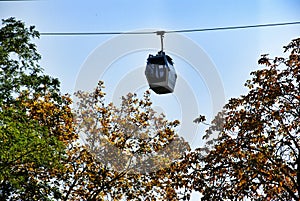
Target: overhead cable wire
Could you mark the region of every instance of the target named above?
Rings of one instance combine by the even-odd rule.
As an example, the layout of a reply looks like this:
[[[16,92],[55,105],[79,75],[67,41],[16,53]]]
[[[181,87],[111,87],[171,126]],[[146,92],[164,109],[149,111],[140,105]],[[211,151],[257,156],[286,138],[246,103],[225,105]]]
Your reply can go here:
[[[129,35],[153,34],[170,33],[188,33],[195,32],[216,31],[227,30],[248,29],[252,28],[271,27],[282,26],[295,25],[299,25],[300,21],[296,21],[294,22],[277,23],[261,24],[251,25],[235,26],[219,27],[209,28],[189,29],[176,30],[162,31],[147,31],[127,32],[41,32],[40,35],[45,36],[83,36],[102,35],[120,35],[124,34]]]
[[[123,34],[132,35],[149,34],[154,34],[158,32],[154,31],[142,31],[140,32],[41,32],[40,35],[51,36],[74,36],[97,35],[119,35]]]
[[[300,21],[296,22],[292,22],[282,23],[264,24],[250,25],[241,26],[237,26],[219,27],[213,28],[195,29],[188,29],[182,30],[168,31],[165,33],[180,33],[197,32],[210,31],[227,30],[244,29],[254,28],[267,27],[281,26],[294,25],[300,24]]]

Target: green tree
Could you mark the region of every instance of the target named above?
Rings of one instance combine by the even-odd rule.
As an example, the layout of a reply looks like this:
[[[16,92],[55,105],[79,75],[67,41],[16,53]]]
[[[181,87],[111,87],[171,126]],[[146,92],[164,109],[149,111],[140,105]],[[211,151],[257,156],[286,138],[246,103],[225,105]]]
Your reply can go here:
[[[213,122],[205,137],[209,137],[214,132],[219,132],[219,136],[214,145],[206,155],[202,155],[205,148],[198,149],[187,159],[191,169],[193,169],[193,189],[201,192],[203,196],[202,200],[243,200],[247,199],[254,200],[300,200],[300,132],[300,39],[294,39],[290,44],[285,47],[285,52],[289,52],[288,58],[278,57],[269,60],[268,55],[264,55],[259,59],[258,63],[266,66],[265,68],[252,72],[252,79],[247,81],[245,86],[249,88],[249,92],[237,98],[232,98],[225,107],[223,112],[220,113]]]
[[[59,81],[44,74],[38,63],[40,56],[31,40],[39,36],[38,32],[32,27],[27,28],[23,23],[12,18],[3,21],[0,31],[0,152],[0,200],[7,200],[141,200],[176,200],[189,198],[190,188],[186,188],[187,180],[181,175],[187,175],[186,164],[181,163],[183,154],[189,150],[188,144],[176,134],[175,129],[178,125],[178,121],[169,121],[162,115],[156,114],[151,107],[150,95],[147,91],[143,98],[139,100],[133,93],[123,97],[121,107],[117,107],[112,104],[105,103],[102,81],[92,93],[82,92],[76,93],[78,104],[75,121],[70,106],[71,101],[69,97],[61,95],[59,89]],[[78,134],[85,136],[85,144],[80,140],[76,142]]]
[[[0,193],[0,200],[45,200],[52,197],[58,197],[58,190],[52,182],[51,177],[64,169],[61,162],[65,156],[66,145],[76,138],[72,125],[73,117],[69,106],[71,102],[69,98],[60,94],[58,80],[43,74],[42,69],[38,64],[40,57],[36,50],[36,46],[30,41],[40,36],[33,26],[27,28],[24,23],[13,18],[2,20],[2,26],[0,30]]]
[[[31,40],[39,36],[33,27],[26,28],[24,23],[13,18],[2,21],[0,32],[0,200],[189,200],[191,191],[198,191],[203,194],[202,200],[241,200],[245,199],[258,200],[299,200],[300,180],[299,132],[300,128],[300,39],[293,40],[284,50],[290,51],[289,58],[277,57],[273,60],[264,54],[259,62],[267,67],[253,72],[252,79],[246,82],[249,92],[241,97],[231,99],[217,116],[204,137],[209,139],[212,134],[218,133],[218,138],[213,140],[209,146],[191,151],[188,144],[176,132],[179,121],[168,121],[164,115],[156,114],[152,108],[149,91],[141,99],[130,93],[122,99],[120,107],[106,102],[101,81],[93,92],[76,92],[78,106],[72,113],[70,106],[71,100],[68,96],[64,96],[60,93],[58,80],[44,74],[38,63],[40,56]],[[201,122],[206,119],[201,115],[195,122]],[[81,139],[76,141],[80,134]]]

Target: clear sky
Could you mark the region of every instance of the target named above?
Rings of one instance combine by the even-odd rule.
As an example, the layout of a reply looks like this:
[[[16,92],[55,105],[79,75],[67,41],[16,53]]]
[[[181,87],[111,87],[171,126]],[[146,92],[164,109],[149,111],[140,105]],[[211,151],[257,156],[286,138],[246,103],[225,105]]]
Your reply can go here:
[[[149,29],[154,30],[174,30],[207,28],[275,23],[300,21],[300,0],[247,0],[243,1],[231,0],[194,0],[190,1],[162,0],[150,0],[146,1],[136,0],[95,0],[91,1],[77,0],[45,0],[43,1],[0,1],[0,15],[1,19],[13,16],[24,21],[28,25],[36,25],[37,30],[41,32],[112,32],[117,31],[126,32]],[[192,131],[196,125],[191,126],[191,120],[200,113],[212,117],[215,112],[213,99],[218,99],[218,95],[213,95],[219,90],[223,90],[225,100],[246,93],[243,83],[250,77],[248,73],[259,68],[257,61],[262,53],[270,53],[270,57],[281,56],[283,51],[282,47],[291,40],[300,36],[300,25],[216,31],[185,33],[175,35],[169,34],[165,35],[166,51],[170,53],[175,62],[175,67],[180,77],[176,86],[177,94],[168,96],[153,96],[156,107],[159,111],[165,111],[170,118],[178,118],[184,122],[183,127],[187,126],[184,131]],[[96,36],[43,36],[37,41],[38,49],[42,56],[41,64],[46,73],[59,78],[63,92],[72,94],[82,70],[96,53],[107,49],[107,52],[101,54],[107,58],[123,48],[124,44],[131,47],[131,52],[121,55],[111,61],[108,66],[100,66],[104,62],[99,60],[99,68],[105,69],[105,75],[96,75],[103,79],[108,86],[108,92],[111,100],[118,89],[123,86],[133,87],[136,92],[141,93],[146,89],[144,76],[143,71],[139,70],[144,67],[148,53],[154,53],[160,49],[159,37],[154,35],[147,39],[150,43],[143,43],[140,36],[130,38],[112,35],[98,35]],[[203,50],[203,63],[199,62],[194,66],[189,56],[195,54]],[[186,136],[196,147],[201,139],[201,133],[196,135]],[[216,90],[207,81],[216,77],[220,80],[222,85]],[[191,41],[198,47],[188,49]],[[204,71],[196,72],[200,67]],[[216,71],[211,72],[206,67]],[[91,77],[95,71],[91,70]],[[183,52],[177,47],[182,47]],[[85,82],[89,82],[88,76]],[[220,94],[220,100],[224,96]],[[124,42],[128,39],[129,43]]]

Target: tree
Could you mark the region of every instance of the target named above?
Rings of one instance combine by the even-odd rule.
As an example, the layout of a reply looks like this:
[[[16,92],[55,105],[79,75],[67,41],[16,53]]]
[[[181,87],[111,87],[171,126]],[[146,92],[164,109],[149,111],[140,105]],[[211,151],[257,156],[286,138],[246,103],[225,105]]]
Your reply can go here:
[[[245,85],[249,88],[249,92],[245,95],[236,98],[232,98],[225,106],[223,111],[218,114],[212,125],[207,131],[206,137],[217,131],[219,135],[218,139],[214,141],[214,147],[205,155],[201,155],[204,149],[198,149],[193,153],[191,153],[188,159],[190,167],[193,171],[193,188],[203,194],[203,200],[242,200],[246,199],[255,200],[300,200],[300,102],[300,39],[294,39],[290,44],[285,47],[285,52],[290,52],[289,58],[277,57],[269,60],[268,55],[264,55],[259,59],[258,63],[267,66],[263,69],[251,73],[252,79],[247,81]]]
[[[79,104],[74,115],[70,109],[71,99],[67,96],[61,95],[58,80],[44,74],[38,63],[40,56],[31,40],[40,35],[33,26],[27,28],[24,23],[13,18],[2,21],[3,25],[0,30],[0,160],[0,200],[7,200],[161,200],[170,200],[187,199],[191,190],[185,186],[189,182],[181,175],[186,174],[186,165],[180,162],[183,154],[189,150],[188,144],[176,134],[175,129],[178,125],[178,121],[167,121],[164,115],[156,114],[151,107],[150,95],[147,91],[142,99],[138,99],[136,95],[130,94],[123,98],[121,108],[105,102],[102,81],[93,92],[76,92]],[[83,133],[86,139],[76,141],[78,135]]]
[[[77,137],[73,130],[73,117],[69,106],[71,102],[68,96],[61,96],[59,89],[59,81],[42,73],[42,69],[38,64],[40,57],[36,50],[36,46],[30,41],[34,38],[39,37],[39,33],[35,30],[34,26],[26,27],[24,23],[13,18],[2,20],[2,26],[0,30],[0,159],[0,196],[1,200],[45,200],[52,197],[57,197],[58,189],[51,182],[52,175],[64,170],[61,162],[65,156],[65,147]]]
[[[178,120],[168,121],[163,114],[157,114],[151,107],[150,94],[147,90],[140,100],[135,93],[122,97],[120,108],[111,103],[106,103],[103,82],[99,83],[93,92],[76,92],[78,106],[72,111],[70,107],[71,99],[60,93],[58,80],[44,74],[38,63],[40,56],[31,40],[39,35],[33,26],[26,28],[23,22],[10,18],[4,21],[0,31],[0,200],[13,200],[189,200],[192,189],[201,192],[204,200],[299,200],[300,184],[300,147],[299,142],[300,120],[300,39],[295,39],[284,49],[291,52],[288,58],[276,57],[272,60],[263,54],[258,64],[265,64],[265,68],[252,73],[253,78],[244,84],[249,88],[248,94],[230,100],[216,117],[204,137],[210,139],[212,134],[218,133],[218,138],[211,140],[208,146],[191,151],[187,142],[176,133],[176,128],[179,124]],[[201,116],[194,121],[202,123],[206,119]]]
[[[81,145],[70,146],[69,155],[69,163],[66,164],[67,171],[63,176],[61,182],[64,189],[62,193],[62,200],[123,200],[176,200],[185,196],[189,193],[182,190],[184,186],[179,178],[176,182],[167,172],[175,172],[179,171],[179,163],[177,163],[185,152],[189,151],[189,146],[184,140],[175,133],[174,129],[179,123],[176,119],[174,122],[166,120],[164,116],[158,114],[151,108],[150,93],[147,91],[142,99],[138,99],[135,94],[130,93],[122,99],[121,107],[117,107],[111,103],[105,104],[105,94],[103,91],[103,82],[100,82],[93,92],[84,92],[80,91],[76,93],[78,106],[76,112],[77,131],[83,135]]]

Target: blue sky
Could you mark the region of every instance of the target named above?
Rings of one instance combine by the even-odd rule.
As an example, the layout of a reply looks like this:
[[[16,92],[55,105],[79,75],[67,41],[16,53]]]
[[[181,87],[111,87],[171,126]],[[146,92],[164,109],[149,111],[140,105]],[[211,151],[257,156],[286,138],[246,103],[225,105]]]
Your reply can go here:
[[[105,32],[116,31],[127,32],[146,29],[155,30],[173,30],[207,28],[275,23],[300,21],[300,4],[298,0],[251,0],[246,1],[226,0],[216,0],[206,1],[194,0],[190,1],[160,0],[145,1],[133,0],[88,1],[70,0],[43,0],[39,1],[0,1],[0,15],[1,19],[13,16],[24,21],[28,25],[35,25],[40,32]],[[250,78],[249,73],[258,68],[257,61],[262,53],[270,53],[271,57],[282,55],[282,47],[294,38],[299,37],[300,25],[203,32],[183,33],[178,35],[166,34],[165,39],[166,47],[165,51],[173,57],[178,75],[182,78],[176,85],[175,92],[182,88],[181,95],[158,96],[153,94],[154,104],[157,110],[165,112],[170,119],[180,119],[183,123],[183,127],[187,126],[186,134],[193,131],[188,129],[199,129],[190,123],[200,113],[211,119],[215,113],[212,99],[219,99],[211,95],[216,92],[210,88],[204,74],[195,72],[195,68],[214,69],[214,75],[220,79],[225,100],[239,96],[247,91],[244,86],[245,81]],[[110,35],[99,35],[95,36],[42,36],[35,41],[42,56],[41,65],[47,74],[60,78],[62,91],[70,94],[74,92],[77,80],[85,64],[93,54],[107,43],[108,47],[106,54],[109,56],[117,50],[124,48],[113,43],[120,36]],[[149,46],[141,44],[142,50],[138,52],[132,51],[113,60],[107,68],[103,77],[99,75],[99,79],[103,79],[108,87],[108,99],[111,100],[119,86],[124,86],[123,82],[127,82],[126,86],[135,86],[132,90],[141,93],[147,89],[145,78],[142,70],[139,75],[134,70],[145,66],[146,60],[149,53],[154,53],[160,49],[159,36],[154,35],[148,40],[155,44]],[[177,44],[185,48],[184,56],[199,54],[175,39],[191,40],[205,54],[205,58],[211,61],[211,66],[200,60],[196,67],[191,65],[183,55],[176,55],[175,49]],[[201,142],[201,134],[189,136],[191,141]],[[138,36],[129,39],[131,43],[142,43]],[[143,79],[143,85],[136,83],[138,79]],[[101,61],[97,61],[99,68],[103,68]],[[221,93],[219,102],[224,102]],[[89,83],[89,76],[85,81]],[[94,72],[90,72],[91,77]]]
[[[206,1],[198,0],[186,1],[164,0],[150,0],[146,1],[136,0],[85,1],[73,0],[45,0],[43,1],[0,1],[0,15],[1,19],[13,16],[23,21],[28,25],[36,25],[37,30],[41,32],[99,32],[122,31],[126,32],[149,29],[154,30],[174,30],[262,24],[300,21],[300,2],[296,0],[249,0],[245,1],[227,0],[214,0]],[[213,65],[221,81],[226,100],[232,97],[236,97],[247,92],[243,85],[246,80],[250,78],[249,73],[258,68],[257,61],[262,53],[270,53],[271,57],[283,55],[283,47],[292,39],[299,37],[300,33],[300,25],[286,26],[235,30],[182,33],[178,38],[183,37],[191,41],[200,48]],[[63,92],[72,94],[81,70],[92,55],[106,44],[112,44],[118,36],[110,35],[99,35],[97,36],[43,36],[35,41],[42,56],[41,64],[46,73],[59,78]],[[184,111],[189,111],[188,120],[180,119],[188,122],[182,127],[190,125],[185,131],[192,131],[197,125],[191,125],[191,119],[198,113],[204,114],[211,118],[214,113],[212,108],[213,102],[211,96],[212,92],[205,80],[205,76],[200,73],[197,74],[189,62],[175,53],[171,47],[175,47],[172,41],[172,35],[165,35],[166,49],[174,59],[177,72],[182,78],[182,82],[177,82],[176,88],[187,87],[196,101],[194,109],[192,104],[193,100],[190,95],[153,96],[156,109],[167,113],[169,118],[185,118]],[[123,78],[131,86],[135,86],[138,93],[142,93],[147,87],[135,85],[138,76],[144,77],[143,72],[139,74],[132,70],[144,67],[148,53],[154,53],[159,50],[159,38],[154,35],[153,42],[157,37],[157,43],[148,49],[141,44],[144,50],[126,54],[112,61],[103,78],[108,86],[108,92],[111,97]],[[188,140],[193,141],[196,147],[201,139],[201,133],[196,135],[188,136]],[[194,50],[186,48],[185,56],[195,54]],[[114,46],[107,50],[107,55],[121,47]],[[192,103],[188,110],[183,105],[188,103]],[[199,62],[199,66],[207,64],[204,63]],[[130,39],[134,44],[135,38]]]
[[[73,1],[43,0],[45,1],[0,2],[0,15],[1,19],[14,16],[25,21],[28,25],[34,24],[40,32],[96,32],[119,31],[131,31],[148,28],[152,29],[171,30],[246,25],[282,22],[299,21],[300,15],[298,11],[300,7],[299,0],[256,0],[246,1],[224,0],[201,1],[197,0],[181,2],[172,0],[140,1],[136,0],[126,1],[117,0],[107,1]],[[268,28],[259,28],[243,30],[215,31],[195,33],[185,33],[184,35],[197,43],[211,58],[219,71],[224,84],[227,98],[236,96],[243,92],[243,83],[248,77],[250,71],[257,68],[256,62],[261,53],[281,53],[282,47],[291,39],[299,36],[300,25]],[[96,47],[115,36],[108,35],[106,36],[85,36],[75,37],[43,36],[37,42],[39,50],[43,57],[42,63],[47,73],[60,78],[62,85],[62,89],[66,92],[70,92],[73,88],[76,77],[82,63]]]

